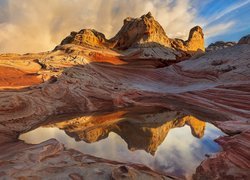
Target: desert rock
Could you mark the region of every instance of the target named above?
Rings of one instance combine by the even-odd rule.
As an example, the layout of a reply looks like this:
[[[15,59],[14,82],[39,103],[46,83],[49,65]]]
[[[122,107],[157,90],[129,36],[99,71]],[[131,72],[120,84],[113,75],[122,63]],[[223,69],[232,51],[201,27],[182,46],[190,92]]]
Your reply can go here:
[[[250,44],[250,34],[248,35],[247,35],[243,37],[239,40],[238,44]]]
[[[231,47],[237,44],[236,42],[230,42],[218,41],[214,43],[212,43],[206,48],[206,52],[208,52],[222,49],[226,48]]]

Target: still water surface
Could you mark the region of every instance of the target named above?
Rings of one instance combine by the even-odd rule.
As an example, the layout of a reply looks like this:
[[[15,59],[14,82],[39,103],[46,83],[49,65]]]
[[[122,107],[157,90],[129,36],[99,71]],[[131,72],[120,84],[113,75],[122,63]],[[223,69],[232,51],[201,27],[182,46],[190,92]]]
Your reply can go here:
[[[153,169],[165,172],[171,172],[178,175],[189,177],[194,173],[197,166],[206,158],[204,155],[219,152],[222,148],[213,140],[225,134],[213,125],[209,123],[201,121],[191,116],[180,118],[175,118],[172,120],[165,118],[166,114],[162,113],[154,114],[144,114],[134,117],[125,117],[123,112],[119,112],[102,116],[92,117],[84,117],[45,126],[36,129],[21,135],[19,139],[23,140],[28,143],[36,144],[52,138],[56,139],[66,146],[64,147],[76,149],[84,153],[112,160],[145,164]],[[163,121],[160,119],[167,119]]]

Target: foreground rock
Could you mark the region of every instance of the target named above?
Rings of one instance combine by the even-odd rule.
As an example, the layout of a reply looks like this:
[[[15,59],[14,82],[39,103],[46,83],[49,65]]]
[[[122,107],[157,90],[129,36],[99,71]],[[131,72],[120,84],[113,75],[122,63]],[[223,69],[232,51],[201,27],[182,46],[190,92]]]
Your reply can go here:
[[[37,145],[27,145],[22,142],[10,143],[1,147],[0,164],[0,179],[71,179],[90,179],[88,180],[97,179],[153,179],[178,179],[177,177],[169,176],[155,172],[143,165],[134,165],[112,161],[107,160],[83,154],[73,149],[65,149],[64,146],[54,139],[52,139]]]
[[[193,179],[249,179],[250,175],[250,159],[249,161],[250,154],[249,150],[250,146],[250,128],[249,130],[233,136],[227,137],[222,137],[216,140],[219,144],[223,146],[224,151],[212,156],[203,162],[201,164],[197,169]]]

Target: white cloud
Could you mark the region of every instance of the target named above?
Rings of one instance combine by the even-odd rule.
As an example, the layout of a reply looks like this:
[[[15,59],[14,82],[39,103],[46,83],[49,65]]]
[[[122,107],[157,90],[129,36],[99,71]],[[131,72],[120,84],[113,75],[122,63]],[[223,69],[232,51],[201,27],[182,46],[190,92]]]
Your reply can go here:
[[[235,22],[233,21],[228,22],[222,23],[207,27],[205,30],[205,34],[206,38],[208,38],[222,34],[229,30],[229,29],[235,25]]]
[[[212,23],[226,15],[244,6],[250,3],[250,0],[244,0],[246,1],[239,2],[230,6],[224,10],[220,12],[215,14],[208,19],[205,25],[210,25],[208,24]]]
[[[65,37],[72,31],[78,31],[84,28],[92,28],[105,34],[109,38],[115,35],[121,27],[123,23],[123,19],[129,16],[134,17],[138,17],[150,11],[163,27],[169,37],[176,37],[186,39],[191,28],[196,25],[204,25],[215,20],[216,16],[210,20],[200,21],[197,12],[197,5],[198,1],[190,0],[115,0],[41,0],[24,0],[20,1],[14,0],[0,0],[0,53],[7,52],[16,52],[20,53],[45,51],[53,49]],[[208,25],[206,35],[211,36],[212,32],[219,33],[226,30],[222,25],[214,26]],[[242,6],[242,4],[238,4],[236,7],[227,9],[219,17],[224,15]],[[233,24],[225,24],[228,26]]]
[[[150,11],[164,28],[169,36],[175,36],[187,38],[187,35],[191,27],[194,26],[195,13],[190,11],[190,5],[189,0],[178,0],[174,3],[170,1],[154,0],[90,0],[41,0],[23,0],[17,3],[17,0],[6,0],[6,4],[5,6],[2,0],[0,8],[0,15],[5,22],[0,23],[0,52],[16,52],[20,53],[45,51],[53,49],[60,41],[72,31],[78,31],[84,28],[93,28],[104,33],[108,37],[114,36],[122,25],[123,21],[127,16],[138,17]]]

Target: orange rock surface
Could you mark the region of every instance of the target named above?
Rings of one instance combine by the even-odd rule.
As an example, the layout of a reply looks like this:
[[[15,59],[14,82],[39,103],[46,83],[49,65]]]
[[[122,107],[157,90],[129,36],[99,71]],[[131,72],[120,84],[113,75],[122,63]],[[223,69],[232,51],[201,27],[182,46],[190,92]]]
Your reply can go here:
[[[44,81],[38,76],[39,75],[26,73],[20,70],[14,68],[6,67],[1,67],[0,65],[0,87],[2,88],[4,87],[9,88],[22,87],[36,85],[41,83]]]

